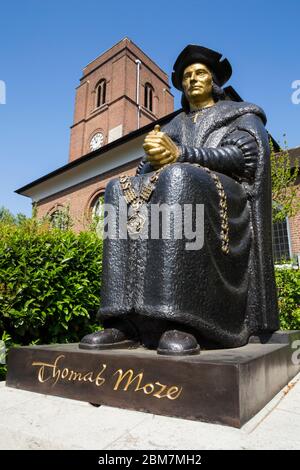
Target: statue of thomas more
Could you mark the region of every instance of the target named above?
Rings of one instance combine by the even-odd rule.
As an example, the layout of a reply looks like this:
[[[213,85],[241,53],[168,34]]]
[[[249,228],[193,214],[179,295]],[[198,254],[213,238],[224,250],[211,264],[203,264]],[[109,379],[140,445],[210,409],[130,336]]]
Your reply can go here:
[[[225,98],[222,86],[230,78],[232,71],[230,64],[220,53],[197,45],[188,45],[177,58],[172,76],[173,85],[182,92],[182,110],[161,131],[158,126],[145,137],[144,145],[145,155],[134,177],[123,176],[110,182],[106,188],[105,202],[117,206],[120,197],[125,199],[135,231],[142,222],[139,210],[141,206],[148,208],[153,204],[204,205],[204,244],[200,250],[187,250],[185,239],[143,239],[136,237],[104,240],[102,294],[99,315],[104,329],[81,339],[80,348],[97,349],[132,347],[141,344],[148,348],[155,348],[159,354],[174,355],[198,354],[201,346],[230,348],[246,345],[250,335],[278,330],[277,302],[272,255],[271,226],[271,186],[268,135],[265,129],[266,117],[262,109],[252,103],[231,101]]]

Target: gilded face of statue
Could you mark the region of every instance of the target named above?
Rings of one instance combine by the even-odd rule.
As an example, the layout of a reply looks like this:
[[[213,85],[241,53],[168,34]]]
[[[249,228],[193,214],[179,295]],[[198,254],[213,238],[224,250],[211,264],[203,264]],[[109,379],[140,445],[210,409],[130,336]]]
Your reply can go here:
[[[205,100],[211,97],[212,93],[212,76],[209,70],[206,65],[200,63],[196,63],[190,65],[186,67],[183,74],[182,83],[184,93],[189,102],[195,102]]]

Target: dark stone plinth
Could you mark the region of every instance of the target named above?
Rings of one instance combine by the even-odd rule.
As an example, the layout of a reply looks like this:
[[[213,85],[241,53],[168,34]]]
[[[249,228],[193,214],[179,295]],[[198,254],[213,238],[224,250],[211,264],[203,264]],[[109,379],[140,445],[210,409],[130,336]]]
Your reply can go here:
[[[85,401],[93,403],[150,412],[158,414],[225,424],[236,427],[240,427],[253,416],[300,371],[300,363],[294,364],[300,357],[295,348],[300,346],[294,342],[300,339],[300,332],[274,333],[271,338],[253,337],[248,345],[235,349],[202,351],[199,356],[179,357],[158,356],[156,352],[143,349],[94,351],[79,350],[77,344],[40,346],[14,348],[9,352],[7,385],[13,387],[40,393],[53,395]]]

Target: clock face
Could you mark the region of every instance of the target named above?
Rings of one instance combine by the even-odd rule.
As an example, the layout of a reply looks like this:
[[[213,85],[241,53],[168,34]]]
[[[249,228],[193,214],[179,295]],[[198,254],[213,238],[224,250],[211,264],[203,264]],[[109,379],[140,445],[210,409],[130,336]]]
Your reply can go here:
[[[90,142],[90,150],[93,151],[101,147],[103,143],[104,139],[104,137],[102,133],[98,132],[92,138]]]

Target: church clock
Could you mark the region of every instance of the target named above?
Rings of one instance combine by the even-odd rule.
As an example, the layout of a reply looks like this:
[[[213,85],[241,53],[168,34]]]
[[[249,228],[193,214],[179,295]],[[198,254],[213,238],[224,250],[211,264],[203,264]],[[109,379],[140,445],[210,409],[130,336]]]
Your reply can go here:
[[[90,143],[90,150],[93,151],[97,150],[99,148],[103,145],[104,137],[102,133],[98,132],[91,138]]]

